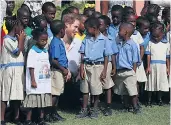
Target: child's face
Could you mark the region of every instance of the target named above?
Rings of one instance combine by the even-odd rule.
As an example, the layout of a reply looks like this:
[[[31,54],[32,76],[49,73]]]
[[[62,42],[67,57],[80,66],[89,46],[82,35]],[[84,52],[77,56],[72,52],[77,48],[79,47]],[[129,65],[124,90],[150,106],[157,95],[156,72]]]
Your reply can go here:
[[[123,27],[122,24],[119,28],[119,33],[118,34],[120,39],[125,39],[125,38],[127,34],[126,33],[125,27]]]
[[[48,39],[48,35],[46,34],[41,34],[38,39],[36,44],[41,48],[44,48],[46,46]]]
[[[66,27],[66,33],[69,38],[74,38],[75,34],[79,31],[78,30],[80,23],[80,21],[79,20],[75,20],[73,24],[67,24]]]
[[[19,17],[21,22],[24,26],[27,26],[29,22],[30,17],[30,13],[25,11],[26,12],[21,13],[23,14],[19,16],[21,17]]]
[[[79,29],[80,32],[84,32],[85,31],[85,27],[84,24],[87,19],[87,17],[82,17],[80,24]]]
[[[61,37],[62,39],[65,35],[65,28],[63,29],[61,29]]]
[[[155,41],[159,41],[163,36],[162,26],[157,26],[159,27],[152,28],[151,33],[152,37]]]
[[[136,26],[136,16],[134,15],[130,15],[127,20],[127,22],[131,23],[135,28]]]
[[[144,22],[140,28],[139,26],[139,31],[142,36],[144,36],[149,32],[150,24],[151,23],[145,22]]]
[[[44,29],[47,29],[47,21],[46,20],[42,20],[40,23],[40,27]]]
[[[113,24],[115,25],[119,25],[121,23],[122,19],[122,13],[119,11],[113,11],[111,12]]]
[[[47,11],[48,12],[43,12],[43,13],[45,16],[48,23],[52,22],[54,20],[56,12],[56,8],[50,7],[49,7]]]
[[[99,29],[102,34],[104,31],[106,31],[107,27],[108,27],[105,23],[103,19],[99,19],[100,26]]]
[[[15,6],[15,1],[6,1],[7,3],[7,11],[12,12],[14,10]]]

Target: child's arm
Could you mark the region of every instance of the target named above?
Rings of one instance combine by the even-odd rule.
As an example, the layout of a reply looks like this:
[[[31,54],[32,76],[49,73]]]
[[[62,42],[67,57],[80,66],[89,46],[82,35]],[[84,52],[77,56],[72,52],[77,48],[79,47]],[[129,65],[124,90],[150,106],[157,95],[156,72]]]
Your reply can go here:
[[[25,37],[26,35],[24,31],[21,31],[19,35],[17,33],[18,43],[18,49],[19,49],[17,53],[16,52],[16,56],[17,54],[18,56],[21,51],[23,52],[24,48],[24,43]]]
[[[84,64],[84,54],[81,54],[81,58],[80,71],[80,75],[82,79],[85,79]]]
[[[107,15],[107,14],[109,10],[108,11],[109,7],[109,1],[101,1],[101,11],[103,15]]]
[[[34,68],[29,68],[30,75],[31,79],[31,87],[33,88],[37,88],[37,85],[35,79],[34,72]]]
[[[54,67],[55,68],[60,69],[65,77],[66,76],[68,75],[68,69],[67,69],[60,65],[58,61],[56,60],[58,59],[52,59],[52,64]]]
[[[116,56],[114,54],[111,56],[112,60],[112,70],[111,75],[114,76],[116,72],[116,59],[115,58]]]
[[[144,46],[142,44],[140,47],[140,51],[141,61],[143,59],[144,53]]]
[[[108,64],[108,56],[105,56],[104,59],[104,68],[100,76],[101,81],[105,81],[104,80],[106,77],[107,70]]]
[[[133,63],[133,70],[136,72],[137,67],[137,63]]]
[[[151,57],[150,55],[147,55],[147,66],[146,73],[149,74],[151,73],[150,65]]]
[[[166,61],[167,73],[168,77],[170,74],[170,58],[167,58]]]

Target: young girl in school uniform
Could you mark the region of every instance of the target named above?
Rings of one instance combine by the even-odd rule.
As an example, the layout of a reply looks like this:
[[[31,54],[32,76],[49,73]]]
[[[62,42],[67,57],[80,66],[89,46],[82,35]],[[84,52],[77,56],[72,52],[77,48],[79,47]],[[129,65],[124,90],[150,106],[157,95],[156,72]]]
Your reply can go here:
[[[14,115],[14,123],[16,123],[18,125],[22,124],[19,121],[19,111],[21,100],[23,100],[24,99],[23,94],[23,75],[24,59],[22,51],[23,51],[24,45],[23,45],[25,37],[24,28],[18,20],[10,19],[8,20],[6,20],[6,25],[8,32],[8,33],[4,38],[3,42],[2,51],[0,58],[1,72],[1,118],[1,125],[5,125],[4,117],[5,115],[5,111],[7,104],[8,101],[10,101],[10,106],[13,106],[15,114]]]
[[[28,108],[29,109],[27,114],[26,125],[30,125],[32,122],[31,123],[32,108],[38,108],[40,112],[40,116],[38,122],[39,125],[46,125],[46,124],[43,119],[44,119],[44,108],[52,105],[51,88],[51,87],[50,66],[48,53],[47,49],[44,48],[47,43],[48,37],[47,31],[41,28],[35,28],[37,29],[33,30],[33,36],[37,42],[36,41],[36,45],[33,45],[28,54],[27,60],[26,79],[26,94],[27,94],[24,101],[24,107]]]
[[[158,103],[161,107],[162,103],[162,92],[165,91],[169,91],[169,86],[167,77],[170,75],[170,46],[169,42],[164,39],[163,40],[164,30],[164,26],[162,23],[158,22],[158,23],[153,24],[151,30],[151,39],[148,45],[146,50],[147,58],[147,66],[146,73],[148,73],[148,81],[145,86],[145,90],[148,91],[148,105],[151,106],[151,95],[153,91],[157,91],[158,99]]]

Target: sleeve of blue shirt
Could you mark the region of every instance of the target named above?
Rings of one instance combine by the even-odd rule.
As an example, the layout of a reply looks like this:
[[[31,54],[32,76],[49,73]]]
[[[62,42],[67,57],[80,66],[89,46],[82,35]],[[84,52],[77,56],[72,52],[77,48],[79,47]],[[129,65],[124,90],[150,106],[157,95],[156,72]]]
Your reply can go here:
[[[117,54],[118,53],[118,49],[115,41],[112,41],[112,46],[113,54]]]
[[[84,54],[85,52],[85,45],[86,41],[85,38],[82,42],[79,52],[80,53]]]
[[[141,61],[140,53],[136,44],[133,44],[132,48],[133,46],[133,56],[132,54],[133,58],[132,56],[133,60],[133,63],[140,63]]]
[[[109,39],[106,39],[105,41],[105,45],[104,56],[110,56],[114,53],[113,52]]]
[[[51,55],[52,59],[58,59],[60,56],[60,48],[59,44],[54,44],[51,48]]]

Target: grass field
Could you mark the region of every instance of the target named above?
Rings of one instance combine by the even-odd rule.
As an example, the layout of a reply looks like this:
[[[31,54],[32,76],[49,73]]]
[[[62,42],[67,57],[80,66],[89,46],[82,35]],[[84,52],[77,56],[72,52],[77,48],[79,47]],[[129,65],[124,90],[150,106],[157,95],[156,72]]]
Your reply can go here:
[[[104,116],[101,112],[98,119],[92,119],[88,118],[84,119],[75,119],[75,114],[79,112],[77,111],[59,111],[59,114],[66,118],[67,120],[63,122],[50,123],[50,125],[169,125],[170,123],[170,109],[169,105],[165,105],[163,106],[159,106],[147,107],[143,106],[142,109],[142,113],[137,115],[135,115],[129,112],[130,113],[124,113],[117,110],[113,110],[113,115],[108,117]],[[11,124],[6,124],[9,125]]]

